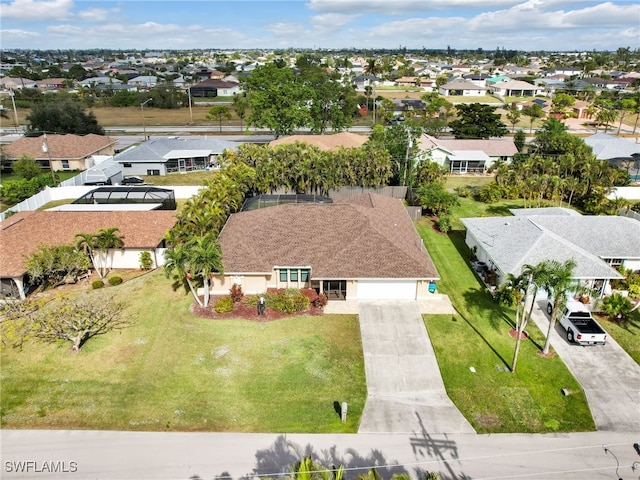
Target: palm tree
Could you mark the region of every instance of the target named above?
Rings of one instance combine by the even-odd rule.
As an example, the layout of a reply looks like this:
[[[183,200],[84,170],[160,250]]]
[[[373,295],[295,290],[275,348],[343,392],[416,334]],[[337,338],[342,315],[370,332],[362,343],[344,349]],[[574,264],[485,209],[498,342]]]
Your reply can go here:
[[[85,250],[89,255],[95,268],[101,279],[105,278],[110,268],[108,264],[109,254],[109,250],[123,247],[124,243],[124,239],[118,234],[119,229],[115,227],[110,228],[100,229],[96,234],[88,234],[82,233],[76,234],[77,243],[77,247]]]
[[[551,316],[545,342],[542,353],[546,355],[549,351],[551,335],[556,323],[558,313],[563,306],[566,305],[568,295],[577,284],[573,278],[573,272],[577,264],[572,258],[562,263],[556,260],[546,260],[539,265],[541,270],[540,277],[540,285],[547,293],[552,300],[552,307]]]
[[[507,277],[507,285],[513,292],[517,301],[516,310],[516,343],[511,368],[511,373],[515,372],[522,338],[523,334],[530,319],[536,300],[538,292],[540,279],[543,273],[543,267],[540,263],[534,266],[528,264],[523,267],[521,275],[517,276],[510,274]],[[521,319],[519,322],[519,314],[521,308]]]
[[[617,119],[617,114],[615,109],[612,104],[608,103],[604,103],[600,105],[600,106],[598,111],[596,115],[596,121],[600,124],[605,123],[605,134],[608,130],[609,124]]]
[[[367,64],[364,66],[363,71],[370,75],[375,76],[381,72],[381,67],[377,59],[373,58],[369,58],[368,60],[367,58]]]
[[[212,234],[207,234],[202,236],[192,238],[185,243],[178,244],[173,248],[165,251],[166,262],[164,267],[167,277],[173,275],[178,281],[185,282],[199,306],[207,307],[210,299],[211,281],[214,272],[223,273],[222,254],[220,244]],[[203,301],[197,294],[195,280],[202,284],[203,290]]]
[[[176,245],[173,249],[168,249],[164,251],[165,261],[164,270],[167,277],[173,276],[179,284],[186,284],[199,306],[202,306],[202,302],[197,294],[196,289],[192,281],[192,276],[187,270],[187,252],[184,243]]]

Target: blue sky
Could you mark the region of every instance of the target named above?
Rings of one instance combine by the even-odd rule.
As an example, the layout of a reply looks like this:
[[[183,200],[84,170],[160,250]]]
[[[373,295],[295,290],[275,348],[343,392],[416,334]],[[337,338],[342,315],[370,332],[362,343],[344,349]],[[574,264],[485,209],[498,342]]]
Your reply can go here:
[[[158,0],[95,1],[79,0],[0,0],[0,43],[3,48],[64,49],[91,48],[134,49],[203,48],[214,49],[251,48],[419,48],[467,48],[537,50],[615,50],[620,47],[640,48],[640,2],[633,0],[605,1],[553,0],[252,0],[219,1],[213,0],[186,1]]]

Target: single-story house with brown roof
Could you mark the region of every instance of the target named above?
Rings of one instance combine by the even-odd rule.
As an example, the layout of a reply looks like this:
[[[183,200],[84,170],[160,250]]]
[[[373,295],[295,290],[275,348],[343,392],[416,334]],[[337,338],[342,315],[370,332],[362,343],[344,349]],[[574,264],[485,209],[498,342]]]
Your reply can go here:
[[[152,211],[26,211],[15,214],[0,223],[0,278],[3,294],[16,294],[24,298],[28,280],[26,276],[26,259],[41,246],[58,246],[75,244],[77,233],[96,233],[99,229],[117,228],[124,241],[123,249],[108,251],[108,261],[113,268],[139,269],[140,252],[150,251],[155,267],[164,265],[164,237],[168,230],[172,228],[176,220],[174,211],[166,210]]]
[[[246,294],[264,293],[268,288],[314,288],[332,300],[396,299],[414,300],[428,297],[439,277],[438,272],[400,200],[370,193],[322,204],[286,204],[236,213],[230,216],[219,237],[223,255],[224,274],[214,277],[212,294],[226,295],[234,284],[240,284]]]
[[[348,148],[360,148],[368,139],[368,137],[350,132],[338,132],[340,133],[317,135],[293,135],[279,138],[270,142],[269,146],[273,147],[285,144],[293,144],[297,142],[315,146],[324,151],[335,151],[341,147]]]
[[[34,158],[46,171],[51,168],[55,171],[64,170],[85,170],[93,166],[91,157],[95,155],[114,155],[117,140],[111,137],[92,134],[82,135],[68,134],[61,135],[55,134],[50,134],[37,137],[23,137],[3,147],[5,155],[14,161],[24,156]]]
[[[442,139],[423,134],[419,140],[419,147],[422,158],[428,158],[449,169],[450,173],[468,173],[473,172],[482,173],[497,161],[511,162],[518,150],[511,138],[485,139]]]

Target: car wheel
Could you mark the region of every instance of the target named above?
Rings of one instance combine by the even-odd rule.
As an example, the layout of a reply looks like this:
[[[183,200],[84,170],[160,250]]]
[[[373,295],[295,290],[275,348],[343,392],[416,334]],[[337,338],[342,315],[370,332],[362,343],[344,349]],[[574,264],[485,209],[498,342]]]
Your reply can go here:
[[[572,331],[572,330],[569,329],[567,332],[567,338],[568,342],[573,343],[574,341],[574,335]]]
[[[552,306],[549,302],[546,309],[548,314],[550,315],[552,312]]]

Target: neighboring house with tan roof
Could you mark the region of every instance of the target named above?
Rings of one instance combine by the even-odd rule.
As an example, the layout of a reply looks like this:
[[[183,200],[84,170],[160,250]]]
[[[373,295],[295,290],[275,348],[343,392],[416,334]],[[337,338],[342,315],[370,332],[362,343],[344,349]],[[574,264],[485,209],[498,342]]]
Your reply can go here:
[[[212,294],[227,294],[234,284],[240,284],[246,294],[263,293],[269,288],[314,288],[326,294],[330,300],[397,299],[414,300],[428,298],[430,283],[439,280],[438,272],[400,200],[371,193],[322,204],[286,204],[236,213],[230,216],[219,237],[223,255],[224,275],[215,277]]]
[[[24,137],[2,147],[5,155],[14,161],[24,156],[33,158],[40,164],[42,168],[47,170],[51,168],[55,171],[64,170],[85,170],[93,166],[91,157],[95,155],[114,155],[117,140],[110,137],[93,134],[88,134],[83,136],[72,134],[57,135],[53,134],[39,137]]]
[[[293,144],[297,142],[315,146],[324,151],[333,151],[337,150],[341,147],[348,148],[359,148],[369,139],[365,136],[350,132],[338,132],[340,133],[317,135],[293,135],[280,138],[270,142],[268,145],[272,147],[285,144]]]
[[[420,158],[428,158],[446,168],[452,173],[483,173],[497,161],[511,162],[518,150],[511,138],[487,139],[439,139],[423,133],[419,140]]]
[[[19,212],[0,223],[0,278],[3,293],[13,292],[24,298],[28,287],[26,275],[26,258],[38,250],[39,245],[52,246],[76,244],[75,235],[79,233],[96,233],[99,229],[118,228],[120,236],[124,239],[124,245],[122,249],[110,251],[108,257],[113,268],[139,269],[140,252],[150,251],[155,267],[164,265],[164,236],[175,223],[175,211],[167,210],[149,211],[31,211]]]
[[[0,80],[0,88],[4,90],[10,90],[26,88],[36,88],[36,82],[30,79],[17,77],[2,77]]]

